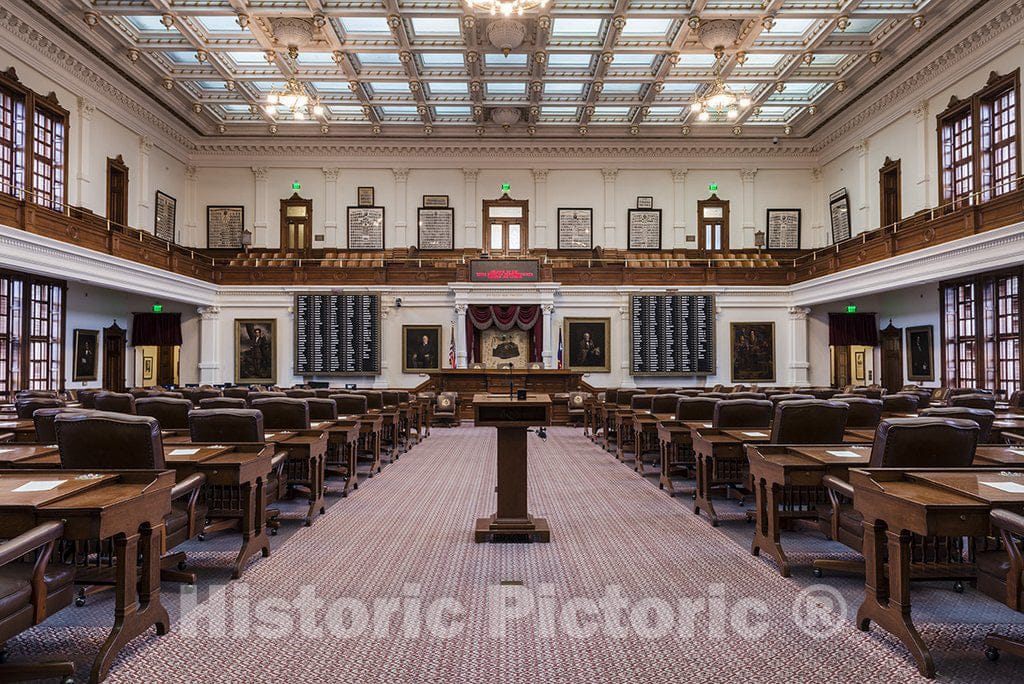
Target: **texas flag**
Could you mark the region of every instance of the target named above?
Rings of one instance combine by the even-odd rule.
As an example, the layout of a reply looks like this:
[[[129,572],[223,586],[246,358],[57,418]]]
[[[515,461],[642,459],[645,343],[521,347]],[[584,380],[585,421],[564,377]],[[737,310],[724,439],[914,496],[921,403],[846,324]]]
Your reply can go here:
[[[563,366],[563,341],[562,332],[563,331],[559,330],[559,337],[557,353],[557,368],[562,370]]]

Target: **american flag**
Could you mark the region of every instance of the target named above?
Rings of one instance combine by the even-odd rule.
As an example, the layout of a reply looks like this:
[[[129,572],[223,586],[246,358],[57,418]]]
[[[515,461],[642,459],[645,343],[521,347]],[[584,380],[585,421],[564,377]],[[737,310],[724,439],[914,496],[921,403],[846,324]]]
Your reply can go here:
[[[456,357],[455,336],[455,332],[454,325],[452,325],[451,330],[449,353],[449,363],[451,368],[456,368]]]
[[[559,337],[557,353],[557,368],[562,370],[563,366],[563,343],[562,330],[559,330]]]

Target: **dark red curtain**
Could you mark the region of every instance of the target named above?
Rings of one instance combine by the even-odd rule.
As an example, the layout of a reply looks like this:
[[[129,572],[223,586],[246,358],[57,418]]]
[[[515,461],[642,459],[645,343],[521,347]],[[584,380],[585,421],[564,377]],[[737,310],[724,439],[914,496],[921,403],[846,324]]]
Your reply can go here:
[[[466,325],[467,346],[469,353],[468,364],[481,359],[480,336],[477,332],[493,327],[504,332],[516,327],[529,333],[530,345],[528,360],[532,362],[542,361],[543,345],[543,319],[540,305],[522,305],[502,306],[470,305],[467,312]]]
[[[848,346],[852,345],[867,346],[877,346],[878,340],[878,332],[875,313],[829,313],[829,344],[833,346]]]
[[[180,313],[133,313],[131,346],[177,346],[182,344]]]

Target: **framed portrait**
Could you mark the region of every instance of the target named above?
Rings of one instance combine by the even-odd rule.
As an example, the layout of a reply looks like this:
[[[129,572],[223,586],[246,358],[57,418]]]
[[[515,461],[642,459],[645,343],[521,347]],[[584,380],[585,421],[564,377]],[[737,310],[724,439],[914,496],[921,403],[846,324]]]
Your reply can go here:
[[[829,202],[833,243],[836,244],[850,238],[851,237],[850,210],[849,196],[846,187],[830,195]]]
[[[442,326],[436,325],[404,325],[402,329],[403,359],[403,373],[417,373],[433,370],[440,370],[441,366],[442,342]]]
[[[905,330],[908,359],[908,379],[914,381],[934,381],[934,367],[933,326],[923,326],[909,327]]]
[[[143,381],[152,381],[154,378],[154,357],[150,356],[143,356]]]
[[[422,200],[422,207],[427,208],[449,208],[449,195],[423,195]]]
[[[801,209],[767,209],[767,218],[766,222],[767,230],[766,246],[768,250],[800,249],[801,219]]]
[[[775,369],[774,322],[738,322],[730,324],[730,342],[732,365],[732,382],[774,382],[776,378]]]
[[[155,236],[168,242],[174,242],[176,234],[176,199],[160,191],[156,191],[155,198],[154,231]]]
[[[591,372],[610,372],[610,318],[566,318],[563,322],[563,334],[564,366],[570,369]]]
[[[221,206],[207,205],[207,246],[211,249],[239,249],[243,248],[244,212],[244,206]]]
[[[93,381],[98,379],[98,340],[99,332],[95,330],[75,329],[73,335],[73,349],[74,357],[72,381]]]
[[[372,250],[385,248],[384,239],[384,224],[385,211],[384,207],[364,206],[355,207],[349,206],[347,210],[347,248]]]
[[[652,196],[638,196],[636,200],[636,209],[654,209],[654,200]]]
[[[450,250],[454,248],[454,208],[432,208],[422,207],[417,210],[417,218],[418,234],[417,245],[420,250]]]
[[[662,213],[660,209],[628,209],[628,250],[661,250],[661,229]]]
[[[592,246],[593,222],[593,210],[589,208],[558,208],[557,213],[558,239],[558,250],[590,250]]]
[[[357,186],[357,205],[361,207],[372,207],[375,203],[375,192],[374,187],[368,186]]]
[[[854,354],[854,380],[859,381],[864,381],[865,377],[865,351],[856,351]]]
[[[235,346],[235,384],[267,384],[271,385],[276,383],[276,321],[272,319],[236,319],[234,328]]]

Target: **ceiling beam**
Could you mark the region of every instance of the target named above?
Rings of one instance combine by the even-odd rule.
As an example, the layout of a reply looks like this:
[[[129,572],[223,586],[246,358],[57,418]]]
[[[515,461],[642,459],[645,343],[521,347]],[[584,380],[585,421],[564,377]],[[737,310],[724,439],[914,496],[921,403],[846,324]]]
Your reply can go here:
[[[614,51],[626,19],[626,14],[632,0],[615,0],[612,17],[608,24],[607,30],[601,52],[594,70],[594,75],[588,88],[585,102],[579,114],[579,122],[580,134],[585,131],[593,114],[594,107],[603,85],[603,80],[614,57]]]

